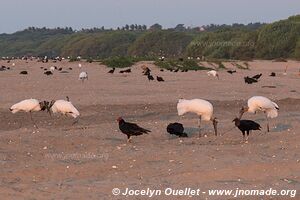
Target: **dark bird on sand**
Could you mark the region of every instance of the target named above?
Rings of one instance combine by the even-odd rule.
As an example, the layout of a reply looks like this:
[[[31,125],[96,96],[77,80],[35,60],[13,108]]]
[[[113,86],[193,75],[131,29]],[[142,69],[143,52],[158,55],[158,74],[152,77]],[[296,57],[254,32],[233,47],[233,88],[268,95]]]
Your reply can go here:
[[[165,80],[161,77],[157,76],[157,81],[159,82],[163,82]]]
[[[48,76],[51,75],[52,75],[54,74],[50,71],[45,71],[44,74]]]
[[[67,69],[72,70],[72,68],[70,67]]]
[[[258,82],[257,79],[251,78],[247,76],[245,77],[244,78],[245,83],[250,84]]]
[[[5,65],[4,67],[3,64],[0,69],[0,71],[5,71],[7,69]]]
[[[258,74],[252,77],[252,78],[257,80],[263,75],[261,73],[259,74]]]
[[[249,133],[253,130],[261,130],[261,128],[260,124],[257,123],[251,120],[240,120],[239,118],[235,118],[232,122],[235,122],[235,126],[239,128],[240,132],[241,131],[243,135],[243,139],[245,140],[245,134],[247,131],[247,135],[246,140],[248,140]]]
[[[126,134],[128,139],[127,142],[131,142],[131,136],[136,136],[140,135],[147,134],[152,131],[143,128],[134,123],[126,122],[125,121],[122,117],[119,117],[117,120],[119,124],[119,129],[120,129],[122,133]]]
[[[29,74],[28,73],[27,71],[21,71],[20,74],[25,75]]]
[[[130,73],[131,71],[130,67],[129,69],[123,70],[122,70],[118,73]]]
[[[175,73],[179,71],[179,68],[178,68],[174,70]]]
[[[187,137],[189,136],[185,133],[184,132],[184,128],[182,124],[180,123],[174,122],[176,123],[170,123],[167,127],[167,132],[171,134],[171,135],[175,135],[179,137]]]
[[[227,70],[227,72],[231,74],[236,73],[236,70]]]
[[[149,81],[153,81],[154,79],[154,77],[150,74],[148,74],[147,77]]]
[[[115,68],[113,68],[107,72],[113,74],[115,70]]]
[[[274,72],[270,72],[272,73],[268,76],[275,77],[276,75],[276,73]]]
[[[58,71],[62,71],[63,68],[61,66],[58,70]]]
[[[161,72],[164,72],[164,69],[160,69]]]
[[[143,75],[148,75],[146,76],[150,75],[151,70],[150,70],[147,66],[143,72]]]

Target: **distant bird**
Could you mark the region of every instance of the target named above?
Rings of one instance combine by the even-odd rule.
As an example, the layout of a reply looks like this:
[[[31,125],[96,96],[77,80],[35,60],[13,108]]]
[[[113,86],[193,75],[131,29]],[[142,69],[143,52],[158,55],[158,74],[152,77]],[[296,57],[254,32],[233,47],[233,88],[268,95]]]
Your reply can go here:
[[[113,74],[115,70],[115,68],[113,68],[107,72]]]
[[[82,64],[79,63],[78,66],[80,69],[82,66]]]
[[[21,101],[17,103],[12,106],[11,106],[10,110],[13,114],[21,111],[25,112],[29,112],[30,114],[31,121],[33,122],[36,127],[38,127],[37,126],[34,121],[32,117],[32,112],[42,111],[46,110],[49,104],[49,102],[45,101],[40,101],[36,99],[28,99]]]
[[[50,66],[50,71],[54,72],[55,71],[55,67],[53,65],[51,68]]]
[[[175,73],[179,71],[179,68],[176,69],[172,72],[176,72]]]
[[[160,69],[161,72],[164,72],[164,69]]]
[[[272,73],[268,76],[275,77],[276,75],[276,73],[274,72],[270,72]]]
[[[239,118],[235,118],[232,122],[235,122],[235,126],[239,128],[239,129],[242,133],[243,135],[243,140],[245,140],[245,132],[247,132],[246,142],[248,140],[249,132],[253,130],[261,130],[261,128],[260,124],[257,123],[251,120],[240,120]]]
[[[250,84],[258,82],[257,79],[251,78],[247,76],[245,77],[244,78],[245,83]]]
[[[154,79],[154,77],[152,75],[148,74],[147,77],[149,81],[153,81]]]
[[[164,79],[161,77],[158,76],[156,77],[158,82],[164,82]]]
[[[72,103],[72,101],[71,103],[67,97],[67,100],[55,100],[57,101],[52,100],[47,108],[48,112],[52,111],[54,114],[57,113],[61,113],[61,114],[73,117],[75,119],[80,115],[79,111],[76,109]],[[79,121],[74,121],[74,123],[75,123]]]
[[[67,69],[72,70],[72,68],[70,67]]]
[[[146,67],[143,72],[143,75],[148,75],[146,76],[150,75],[151,71],[148,67]]]
[[[173,135],[175,135],[179,137],[187,137],[189,136],[185,133],[184,132],[184,128],[182,124],[180,123],[174,122],[176,123],[170,123],[167,127],[167,132]]]
[[[21,71],[20,74],[25,75],[29,74],[28,73],[27,71]]]
[[[0,69],[0,71],[4,71],[8,68],[7,67],[2,65]]]
[[[219,80],[219,76],[217,71],[215,70],[211,70],[207,72],[208,77],[209,76],[213,76],[218,78]]]
[[[288,65],[286,65],[283,75],[287,75],[287,73]]]
[[[205,100],[201,99],[194,99],[190,100],[180,99],[178,101],[177,107],[178,115],[181,116],[186,113],[188,113],[188,112],[197,114],[199,118],[199,137],[201,137],[201,120],[206,121],[210,121],[214,124],[213,125],[216,137],[217,135],[217,124],[218,122],[216,118],[214,117],[213,116],[213,105],[209,102]]]
[[[131,71],[130,67],[129,69],[119,71],[121,72],[119,73],[130,73]]]
[[[40,69],[44,69],[44,67],[40,67]]]
[[[61,66],[58,70],[58,71],[62,71],[63,68]]]
[[[242,107],[240,111],[240,115],[239,119],[241,119],[241,118],[245,112],[254,113],[261,111],[265,113],[266,114],[267,126],[267,132],[269,132],[269,123],[268,118],[276,118],[278,115],[279,106],[274,102],[267,98],[262,96],[254,96],[250,98],[249,97],[246,107]]]
[[[231,74],[236,73],[236,70],[227,70],[227,72]]]
[[[120,116],[117,120],[119,124],[119,129],[120,129],[122,133],[126,134],[128,139],[127,142],[131,142],[131,136],[136,136],[140,135],[147,134],[152,131],[143,128],[134,123],[125,122],[125,120],[121,117]]]
[[[79,81],[80,79],[83,83],[85,81],[83,80],[88,80],[88,76],[87,72],[81,72],[79,75]]]
[[[44,74],[48,76],[51,75],[52,75],[54,74],[50,71],[45,71]]]
[[[258,80],[262,75],[262,73],[261,73],[259,74],[258,74],[252,77],[254,79]]]
[[[141,68],[143,70],[143,74],[144,72],[148,67],[146,65],[142,65]]]

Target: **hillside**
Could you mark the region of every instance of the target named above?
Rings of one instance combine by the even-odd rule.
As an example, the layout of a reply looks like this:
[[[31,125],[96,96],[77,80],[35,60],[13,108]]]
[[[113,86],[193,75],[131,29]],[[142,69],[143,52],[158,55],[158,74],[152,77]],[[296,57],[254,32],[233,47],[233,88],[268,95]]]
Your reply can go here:
[[[163,29],[158,23],[147,29],[145,26],[137,25],[127,25],[116,30],[108,29],[88,29],[79,31],[75,31],[71,28],[60,28],[52,29],[31,27],[22,31],[11,34],[0,34],[0,56],[18,56],[29,55],[42,56],[46,55],[51,57],[60,55],[63,56],[76,56],[80,55],[86,58],[104,58],[116,56],[158,56],[162,55],[172,57],[188,56],[227,59],[249,59],[258,58],[262,59],[287,58],[300,58],[300,15],[296,15],[283,20],[269,24],[252,23],[247,25],[238,24],[226,25],[213,25],[204,26],[206,31],[201,31],[197,28],[185,28],[182,23],[171,29]]]

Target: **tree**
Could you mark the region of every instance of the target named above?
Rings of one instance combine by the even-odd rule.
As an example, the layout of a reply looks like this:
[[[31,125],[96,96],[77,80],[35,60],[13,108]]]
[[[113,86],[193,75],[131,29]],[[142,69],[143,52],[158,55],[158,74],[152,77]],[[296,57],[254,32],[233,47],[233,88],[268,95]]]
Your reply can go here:
[[[147,26],[146,25],[142,25],[142,30],[147,30]]]
[[[125,26],[125,30],[129,30],[129,25],[127,23]]]
[[[173,29],[176,31],[185,31],[186,29],[184,26],[184,24],[180,24],[176,25],[177,26]]]
[[[160,24],[157,23],[153,24],[151,27],[150,25],[150,30],[161,30],[162,28],[162,26]]]
[[[133,24],[130,25],[130,30],[132,30],[133,31],[135,27],[135,25]]]

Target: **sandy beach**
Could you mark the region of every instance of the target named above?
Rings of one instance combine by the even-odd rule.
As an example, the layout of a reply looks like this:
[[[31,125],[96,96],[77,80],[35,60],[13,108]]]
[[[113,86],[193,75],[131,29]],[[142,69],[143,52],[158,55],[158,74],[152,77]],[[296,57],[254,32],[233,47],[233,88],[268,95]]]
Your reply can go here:
[[[79,62],[70,62],[44,63],[33,61],[14,60],[10,63],[0,60],[1,65],[10,66],[12,70],[0,71],[1,96],[0,101],[0,199],[29,199],[33,200],[48,199],[124,199],[125,196],[113,196],[112,188],[118,188],[123,192],[127,188],[135,189],[198,188],[206,192],[210,189],[296,189],[300,190],[300,122],[300,61],[277,62],[256,60],[249,62],[250,70],[237,69],[229,62],[224,65],[229,69],[236,69],[237,73],[231,75],[224,70],[219,71],[220,80],[207,76],[206,71],[172,72],[166,71],[162,72],[151,62],[139,62],[132,67],[132,73],[120,75],[118,68],[114,74],[108,74],[109,68],[97,63],[80,62],[82,67],[78,67]],[[263,113],[245,114],[243,118],[254,120],[263,126],[262,131],[255,131],[250,135],[248,144],[242,143],[242,135],[232,122],[242,106],[246,105],[247,99],[256,95],[266,96],[278,104],[280,108],[278,117],[270,120],[271,131],[266,134],[266,121]],[[33,126],[28,113],[21,113],[12,114],[9,110],[10,106],[24,99],[35,98],[41,100],[64,99],[67,95],[80,112],[79,122],[72,126],[73,118],[57,115],[51,117],[45,112],[34,112],[33,117],[39,128]],[[198,138],[197,115],[187,114],[182,117],[177,116],[176,104],[179,98],[191,99],[198,98],[209,100],[214,106],[214,114],[219,120],[218,128],[220,136],[215,137],[211,123],[204,122],[202,128],[207,137]],[[150,134],[132,138],[132,143],[126,143],[126,136],[119,131],[116,120],[118,116],[152,130]],[[181,122],[184,126],[189,138],[177,138],[166,133],[166,126],[172,122]],[[153,75],[162,76],[166,82],[148,81],[147,77],[142,75],[141,65],[149,66]],[[67,73],[54,72],[53,76],[45,76],[41,67],[48,68],[52,66],[62,67]],[[191,199],[244,199],[244,197],[209,196],[207,193]],[[250,85],[244,83],[244,76],[253,76],[259,73],[263,74],[258,83]],[[81,70],[89,73],[89,79],[83,83],[77,79]],[[169,196],[156,196],[155,199],[190,199],[188,196],[183,197]],[[21,70],[27,70],[29,75],[19,75]],[[131,196],[130,199],[144,199],[140,196]],[[276,77],[269,77],[270,72],[276,72]],[[287,197],[273,197],[272,199],[290,199]],[[286,76],[283,72],[288,64]],[[252,197],[248,199],[261,199],[261,197]]]

